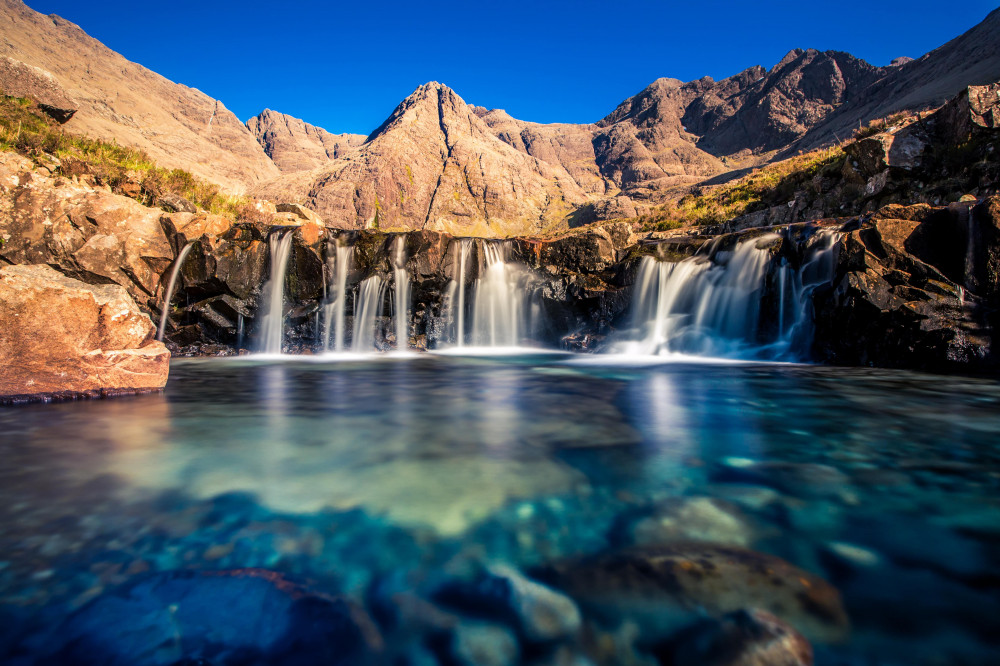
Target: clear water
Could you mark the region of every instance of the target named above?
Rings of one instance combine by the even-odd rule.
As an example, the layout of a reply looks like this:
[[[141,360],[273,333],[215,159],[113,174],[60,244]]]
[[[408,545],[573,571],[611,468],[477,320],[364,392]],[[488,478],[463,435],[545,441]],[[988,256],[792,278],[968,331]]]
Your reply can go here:
[[[815,644],[819,664],[1000,664],[1000,381],[786,365],[618,362],[614,359],[522,354],[484,358],[453,356],[175,360],[166,393],[125,399],[0,409],[0,653],[106,591],[153,570],[267,567],[361,599],[374,581],[403,572],[425,575],[462,561],[505,562],[523,569],[620,547],[638,539],[692,538],[735,544],[776,555],[833,583],[841,593],[853,627],[846,644]],[[737,520],[698,516],[640,522],[672,505],[717,499]],[[792,462],[781,479],[740,475],[761,462]],[[812,463],[827,466],[817,479],[809,473]]]

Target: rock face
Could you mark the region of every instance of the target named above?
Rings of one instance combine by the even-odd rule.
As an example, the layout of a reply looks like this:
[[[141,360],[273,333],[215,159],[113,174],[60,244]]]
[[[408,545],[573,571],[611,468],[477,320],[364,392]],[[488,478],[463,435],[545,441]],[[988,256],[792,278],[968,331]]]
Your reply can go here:
[[[355,134],[332,134],[323,129],[311,125],[301,120],[266,108],[262,113],[246,122],[247,127],[279,169],[284,173],[311,170],[325,165],[364,143],[366,136]]]
[[[981,204],[956,203],[944,209],[924,205],[885,207],[859,228],[840,239],[837,273],[833,288],[818,297],[816,349],[822,359],[841,364],[918,368],[942,371],[991,371],[1000,365],[992,336],[998,325],[1000,248],[1000,197],[991,197]]]
[[[163,388],[167,379],[170,355],[163,343],[153,340],[155,329],[149,317],[139,310],[124,288],[115,284],[91,285],[66,277],[48,266],[21,265],[0,267],[0,396],[22,396],[36,394],[100,392],[105,389],[126,391]]]
[[[55,15],[45,16],[28,8],[19,0],[0,0],[0,55],[46,71],[66,94],[77,102],[77,112],[66,125],[67,131],[107,140],[144,150],[163,167],[185,169],[231,191],[241,191],[264,180],[278,176],[279,172],[250,132],[223,104],[194,89],[174,83],[122,57],[83,32],[79,27]]]
[[[47,264],[59,267],[64,273],[92,283],[116,283],[122,285],[141,305],[155,299],[162,275],[175,255],[160,225],[161,210],[144,207],[132,199],[61,177],[53,178],[41,170],[34,170],[30,161],[13,153],[0,153],[0,259],[12,264]]]

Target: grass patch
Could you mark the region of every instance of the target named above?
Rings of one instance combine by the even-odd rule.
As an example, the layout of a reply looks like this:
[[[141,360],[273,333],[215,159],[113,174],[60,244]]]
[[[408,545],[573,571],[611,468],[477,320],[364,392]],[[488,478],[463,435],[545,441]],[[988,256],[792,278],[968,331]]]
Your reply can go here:
[[[845,155],[840,145],[808,153],[762,167],[738,180],[703,191],[696,191],[677,200],[654,208],[652,212],[638,217],[636,223],[638,229],[644,231],[661,231],[683,227],[722,223],[745,214],[775,206],[792,199],[797,191],[813,187],[812,180],[818,176],[831,176],[839,172],[844,165]]]
[[[58,159],[57,173],[66,176],[90,176],[96,184],[108,186],[116,193],[128,196],[147,206],[155,206],[164,195],[171,194],[180,196],[207,212],[238,220],[259,215],[249,198],[225,194],[215,185],[199,179],[185,170],[160,168],[145,151],[120,146],[116,143],[93,139],[65,132],[61,126],[45,114],[32,100],[0,94],[0,150],[17,152],[42,165],[56,164],[49,157]]]

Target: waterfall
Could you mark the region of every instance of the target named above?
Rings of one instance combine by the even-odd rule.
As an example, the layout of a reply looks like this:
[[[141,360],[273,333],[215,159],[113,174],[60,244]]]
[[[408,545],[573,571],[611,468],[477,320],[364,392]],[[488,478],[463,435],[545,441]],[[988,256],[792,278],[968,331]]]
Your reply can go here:
[[[408,319],[410,282],[408,273],[406,269],[406,234],[400,234],[394,238],[392,245],[393,253],[395,297],[395,310],[394,314],[396,334],[396,342],[397,350],[404,351],[408,348]]]
[[[355,309],[352,350],[356,352],[372,351],[376,349],[376,332],[378,324],[378,320],[381,316],[387,283],[384,279],[377,275],[365,279],[360,283],[355,301]]]
[[[164,297],[161,308],[161,317],[156,339],[162,341],[168,319],[170,304],[176,284],[176,280],[183,262],[193,246],[195,241],[190,241],[181,249],[173,266]]]
[[[815,289],[832,281],[835,269],[835,256],[834,251],[839,235],[833,231],[821,230],[814,236],[814,240],[806,250],[804,259],[800,267],[796,269],[783,260],[777,271],[778,289],[778,318],[775,341],[771,344],[774,351],[786,355],[797,351],[801,355],[807,353],[812,339],[812,297]]]
[[[713,256],[698,255],[676,263],[663,261],[647,256],[641,260],[633,290],[632,318],[635,326],[630,341],[619,348],[626,353],[643,354],[685,353],[710,356],[788,358],[794,348],[802,347],[803,339],[811,334],[811,296],[816,287],[830,281],[833,271],[833,251],[837,238],[836,233],[821,231],[814,236],[802,265],[797,269],[773,257],[768,243],[779,238],[773,234],[740,242],[732,251],[716,251]],[[763,311],[764,299],[772,299],[774,313]],[[761,326],[763,317],[775,316],[774,326]],[[769,293],[768,275],[773,266],[774,272]]]
[[[263,289],[264,305],[264,312],[262,324],[262,337],[261,350],[265,353],[281,354],[282,349],[284,319],[283,315],[284,297],[284,283],[294,235],[292,231],[271,233],[269,240],[271,269],[269,280]]]
[[[455,346],[460,348],[465,346],[466,290],[467,263],[473,243],[472,239],[460,239],[459,243],[454,245],[456,252],[456,260],[457,272],[448,286],[448,298],[449,324],[453,327],[452,336]]]
[[[492,347],[510,347],[519,345],[525,332],[524,321],[524,305],[528,284],[528,274],[520,265],[510,261],[511,243],[503,241],[483,241],[480,262],[480,276],[475,285],[472,328],[472,340],[474,345]]]
[[[334,267],[331,289],[335,298],[324,306],[324,351],[331,351],[331,332],[334,352],[342,352],[345,348],[345,326],[347,294],[347,277],[353,263],[354,247],[345,245],[339,238],[336,247],[336,259]]]

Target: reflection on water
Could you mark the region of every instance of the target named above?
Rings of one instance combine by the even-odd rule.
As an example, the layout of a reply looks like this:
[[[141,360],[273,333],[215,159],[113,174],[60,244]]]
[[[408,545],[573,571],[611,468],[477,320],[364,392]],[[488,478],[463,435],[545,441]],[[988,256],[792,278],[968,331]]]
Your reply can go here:
[[[463,561],[506,562],[523,569],[627,546],[694,540],[741,546],[772,554],[834,583],[843,595],[854,629],[847,644],[816,646],[826,663],[990,663],[1000,652],[995,642],[1000,606],[1000,384],[994,381],[796,366],[583,363],[559,356],[466,357],[426,355],[414,358],[363,358],[348,362],[213,360],[175,361],[167,393],[122,400],[22,407],[0,411],[0,614],[27,624],[66,614],[113,587],[148,571],[264,567],[298,575],[361,598],[372,581],[401,570],[421,575]],[[0,631],[0,650],[15,640]]]

